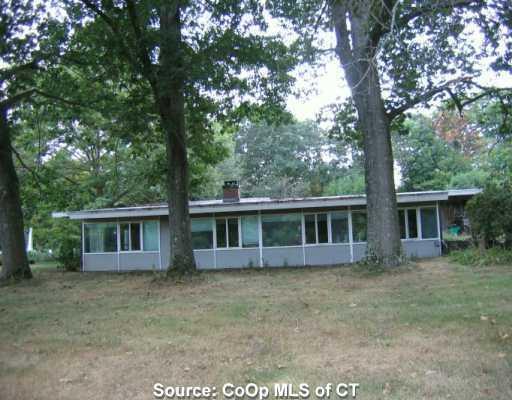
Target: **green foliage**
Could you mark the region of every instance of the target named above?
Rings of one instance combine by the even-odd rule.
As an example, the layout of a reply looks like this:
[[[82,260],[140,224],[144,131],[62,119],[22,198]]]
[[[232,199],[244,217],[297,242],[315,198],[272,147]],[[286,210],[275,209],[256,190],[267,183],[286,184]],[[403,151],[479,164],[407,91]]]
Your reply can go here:
[[[325,191],[325,195],[334,195],[357,194],[361,194],[365,193],[365,184],[364,171],[360,168],[355,167],[353,168],[348,168],[346,172],[331,182],[330,182]]]
[[[466,208],[470,218],[472,232],[479,240],[483,240],[487,246],[503,244],[508,248],[512,248],[512,187],[508,185],[501,185],[489,184],[483,192],[477,195],[468,202]]]
[[[51,231],[52,236],[50,240],[49,246],[53,251],[54,256],[60,266],[69,271],[76,271],[80,269],[80,247],[81,239],[80,224],[76,221],[58,220],[54,225]]]
[[[277,197],[319,195],[323,194],[326,186],[335,172],[338,159],[333,153],[333,145],[315,122],[297,122],[289,125],[247,124],[235,135],[235,153],[240,163],[240,177],[244,196],[272,196]]]
[[[512,251],[508,249],[504,249],[499,247],[495,247],[484,250],[483,251],[473,247],[470,248],[451,252],[449,256],[451,260],[463,265],[474,266],[508,265],[512,265]]]
[[[478,169],[474,169],[467,172],[455,173],[451,178],[447,186],[449,188],[455,189],[476,188],[481,188],[485,186],[489,179],[489,173],[486,171]]]
[[[431,119],[419,115],[404,120],[404,128],[409,132],[405,135],[395,136],[395,154],[402,176],[402,182],[401,189],[405,191],[436,190],[447,188],[455,174],[471,172],[471,162],[446,142],[435,134]]]

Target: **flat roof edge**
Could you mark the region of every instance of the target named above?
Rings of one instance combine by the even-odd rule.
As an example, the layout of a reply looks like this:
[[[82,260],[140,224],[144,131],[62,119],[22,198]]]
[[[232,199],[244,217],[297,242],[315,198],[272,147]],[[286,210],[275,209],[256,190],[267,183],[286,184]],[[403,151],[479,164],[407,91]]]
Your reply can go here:
[[[249,201],[237,203],[199,203],[190,205],[190,215],[235,212],[267,211],[280,210],[303,210],[317,208],[360,206],[366,205],[366,195],[350,195],[348,196],[318,197],[309,198],[257,200],[253,202]],[[108,219],[159,216],[168,216],[168,205],[150,205],[144,206],[63,212],[52,212],[52,218],[67,218],[74,220]],[[397,204],[446,201],[451,197],[471,196],[481,192],[481,189],[473,189],[397,193]]]

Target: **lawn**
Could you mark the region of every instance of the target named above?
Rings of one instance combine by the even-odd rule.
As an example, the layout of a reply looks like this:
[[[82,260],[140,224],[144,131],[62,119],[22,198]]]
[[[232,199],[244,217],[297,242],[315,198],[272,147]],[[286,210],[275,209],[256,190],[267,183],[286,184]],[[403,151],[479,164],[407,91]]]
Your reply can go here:
[[[276,382],[307,383],[312,387],[330,382],[360,382],[358,399],[512,399],[512,266],[488,267],[461,267],[441,257],[385,274],[369,274],[349,268],[241,271],[204,274],[190,282],[169,283],[152,274],[93,274],[67,273],[51,268],[34,267],[35,279],[31,282],[0,288],[0,398],[7,399],[151,399],[153,384],[157,381],[167,385],[221,385],[227,382],[271,385]]]

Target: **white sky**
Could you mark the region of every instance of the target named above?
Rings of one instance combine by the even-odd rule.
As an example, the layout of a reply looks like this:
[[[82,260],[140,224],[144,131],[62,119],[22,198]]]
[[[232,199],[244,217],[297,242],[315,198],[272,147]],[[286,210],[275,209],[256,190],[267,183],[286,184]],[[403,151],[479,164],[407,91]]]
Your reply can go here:
[[[287,109],[299,120],[315,119],[322,108],[330,104],[339,103],[350,96],[350,91],[344,78],[343,71],[340,63],[333,53],[329,59],[322,68],[304,68],[295,74],[297,78],[296,89],[301,92],[299,96],[290,95],[287,102]],[[498,74],[489,67],[491,59],[481,59],[478,64],[481,70],[481,75],[476,81],[482,86],[512,87],[512,75],[504,73]],[[466,35],[470,37],[476,48],[482,47],[484,43],[484,37],[477,27],[471,25],[466,28]],[[318,36],[325,48],[333,48],[335,44],[334,32],[319,32]],[[279,32],[280,26],[276,25],[271,27],[274,33]],[[450,80],[455,77],[446,77]]]

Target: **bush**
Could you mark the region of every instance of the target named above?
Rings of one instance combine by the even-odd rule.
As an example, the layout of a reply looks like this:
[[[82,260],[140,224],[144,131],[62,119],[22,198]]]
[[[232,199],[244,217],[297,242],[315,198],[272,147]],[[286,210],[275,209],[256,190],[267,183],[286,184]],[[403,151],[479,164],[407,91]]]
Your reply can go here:
[[[512,250],[496,247],[484,250],[480,250],[474,247],[468,249],[451,252],[449,256],[452,260],[463,265],[476,266],[501,265],[506,265],[504,264],[512,265]]]
[[[512,188],[508,185],[499,185],[493,184],[486,187],[484,191],[476,196],[467,203],[467,211],[469,215],[473,237],[480,242],[484,244],[486,248],[498,245],[501,245],[507,248],[512,248]]]
[[[58,220],[53,227],[51,231],[51,238],[50,243],[54,256],[60,267],[62,267],[69,271],[76,271],[80,269],[80,252],[81,240],[80,225],[76,221]]]

